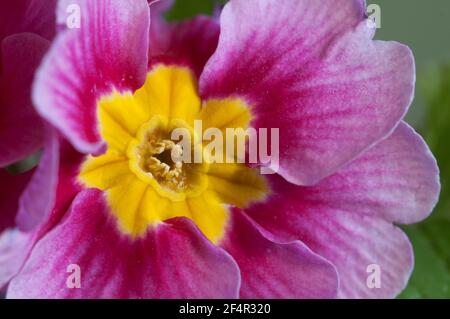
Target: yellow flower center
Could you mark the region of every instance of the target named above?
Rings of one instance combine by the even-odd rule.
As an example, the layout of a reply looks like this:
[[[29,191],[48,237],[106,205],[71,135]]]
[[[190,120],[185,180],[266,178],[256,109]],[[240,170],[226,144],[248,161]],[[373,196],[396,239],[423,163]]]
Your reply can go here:
[[[216,128],[224,131],[228,128],[247,128],[251,119],[249,108],[243,100],[237,99],[212,100],[203,104],[198,96],[196,79],[188,68],[160,65],[150,71],[144,85],[133,94],[114,92],[110,95],[102,98],[98,103],[98,115],[100,132],[108,147],[107,152],[99,157],[88,156],[81,169],[79,179],[86,187],[97,188],[105,191],[107,200],[122,232],[134,238],[145,235],[148,228],[166,220],[177,217],[189,217],[209,239],[216,243],[221,239],[227,223],[229,204],[243,208],[256,201],[264,199],[268,191],[265,179],[260,175],[258,170],[249,168],[242,164],[183,161],[186,150],[179,142],[171,139],[172,133],[175,129],[183,128],[193,135],[191,153],[200,152],[200,157],[208,157],[202,141],[193,128],[196,120],[202,121],[203,129]]]

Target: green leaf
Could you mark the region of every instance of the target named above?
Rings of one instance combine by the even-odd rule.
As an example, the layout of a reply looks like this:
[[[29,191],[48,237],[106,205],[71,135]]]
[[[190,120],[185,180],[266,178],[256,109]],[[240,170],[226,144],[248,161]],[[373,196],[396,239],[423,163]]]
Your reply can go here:
[[[11,165],[6,168],[7,171],[14,175],[23,173],[28,171],[32,169],[37,166],[39,162],[42,155],[42,151],[40,150],[35,153],[22,160]]]
[[[450,241],[450,221],[443,219],[434,219],[418,225],[407,227],[406,232],[411,240],[415,253],[415,266],[413,274],[406,290],[400,296],[400,298],[450,298],[450,252],[447,245]]]
[[[211,15],[214,9],[215,1],[213,0],[188,0],[190,1],[182,0],[177,0],[174,5],[172,9],[167,13],[167,19],[171,21],[177,21],[186,19],[194,16],[200,14],[206,14]]]

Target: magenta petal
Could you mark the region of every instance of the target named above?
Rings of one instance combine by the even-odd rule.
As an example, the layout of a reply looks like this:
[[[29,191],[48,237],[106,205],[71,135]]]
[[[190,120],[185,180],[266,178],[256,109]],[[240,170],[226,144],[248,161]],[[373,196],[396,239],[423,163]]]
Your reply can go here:
[[[382,218],[365,214],[358,211],[347,211],[338,207],[330,206],[325,202],[315,202],[306,197],[302,198],[303,192],[285,181],[281,177],[277,177],[278,195],[273,197],[266,203],[253,208],[248,211],[249,215],[278,238],[285,240],[300,240],[316,253],[333,263],[337,269],[340,281],[339,296],[345,298],[393,298],[404,289],[411,273],[413,265],[413,259],[412,250],[408,239],[401,230]],[[381,288],[372,289],[366,285],[369,274],[367,270],[375,264],[381,269]]]
[[[384,298],[396,296],[405,286],[412,270],[413,260],[410,244],[403,232],[393,225],[393,221],[407,223],[418,221],[428,216],[437,200],[439,190],[438,171],[435,160],[422,140],[410,127],[402,123],[390,137],[381,142],[337,173],[327,178],[314,187],[300,187],[289,183],[279,176],[271,176],[271,186],[274,193],[265,203],[256,205],[246,212],[266,229],[285,240],[300,239],[314,251],[333,263],[337,267],[340,279],[340,296],[355,298]],[[370,289],[366,284],[367,268],[374,264],[379,265],[381,272],[381,288]]]
[[[103,193],[97,190],[86,190],[78,195],[66,219],[36,245],[23,269],[10,283],[8,293],[9,298],[234,298],[238,296],[239,282],[239,271],[233,259],[221,249],[210,243],[188,219],[175,219],[151,229],[144,238],[134,241],[118,231],[116,222],[106,206]],[[79,264],[81,272],[81,289],[69,289],[66,284],[69,274],[65,271],[70,264]]]
[[[13,1],[0,1],[0,41],[6,37],[17,33],[28,32],[36,34],[46,39],[51,40],[55,33],[55,19],[56,21],[55,12],[56,4],[57,0],[15,0]]]
[[[231,0],[223,10],[221,20],[221,33],[217,51],[209,61],[201,78],[200,88],[204,99],[240,96],[248,100],[255,117],[253,124],[255,128],[280,128],[280,166],[278,172],[290,182],[300,185],[311,185],[331,174],[382,138],[390,134],[404,115],[412,99],[415,79],[414,61],[410,49],[395,42],[372,41],[374,30],[364,20],[365,14],[362,1],[342,0],[317,1],[313,0],[269,0],[265,1],[249,0]]]
[[[147,0],[151,9],[151,18],[154,19],[161,18],[162,22],[164,19],[163,15],[168,11],[169,11],[174,4],[175,0]]]
[[[150,30],[150,46],[156,48],[154,49],[165,47],[166,43],[167,45],[166,39],[168,38],[170,31],[169,24],[164,17],[164,14],[173,6],[174,0],[148,0],[150,8],[150,17],[151,21]]]
[[[240,211],[235,210],[232,214],[227,234],[220,245],[231,254],[238,264],[241,271],[242,278],[241,282],[240,297],[246,298],[332,298],[336,296],[338,288],[338,279],[336,270],[333,265],[307,248],[301,241],[294,241],[287,243],[274,242],[269,235]]]
[[[59,141],[57,135],[49,129],[47,136],[43,155],[37,168],[29,184],[20,199],[20,203],[18,213],[16,220],[21,231],[30,231],[41,223],[49,214],[55,203],[56,192],[58,180],[59,158]]]
[[[7,213],[11,212],[8,225],[11,229],[7,230],[1,235],[0,244],[0,288],[19,272],[22,266],[27,259],[31,250],[37,242],[59,223],[66,212],[76,194],[80,191],[80,186],[75,180],[82,158],[68,143],[54,136],[48,139],[47,146],[39,167],[35,170],[31,171],[24,175],[15,176],[13,180],[1,177],[8,190],[1,193],[9,197],[5,200],[0,199],[0,203],[4,202],[8,205],[2,208],[12,207]],[[17,178],[22,179],[20,191],[15,196],[11,191],[16,188]],[[20,228],[33,231],[24,233],[14,227],[14,216]],[[15,216],[19,202],[19,212],[17,217]],[[22,192],[21,201],[17,199]],[[57,170],[57,177],[55,177],[55,166]],[[53,184],[57,180],[57,187]],[[56,151],[58,158],[54,157]],[[15,201],[10,200],[15,197]]]
[[[77,29],[66,29],[58,35],[38,72],[33,94],[33,98],[39,112],[55,126],[61,130],[77,149],[83,152],[101,152],[104,146],[97,129],[96,104],[97,98],[114,90],[135,90],[143,84],[147,71],[149,27],[149,8],[146,0],[108,0],[98,1],[76,0],[60,0],[58,7],[58,20],[62,25],[68,18],[66,11],[69,5],[78,4],[81,9],[81,27]]]
[[[42,59],[49,45],[48,41],[36,35],[27,33],[23,33],[7,37],[7,38],[1,42],[1,60],[2,70],[0,80],[0,168],[9,165],[26,157],[36,151],[41,146],[43,138],[43,125],[41,120],[33,108],[31,101],[31,87],[35,71]]]
[[[19,203],[19,199],[22,193],[26,187],[32,175],[33,171],[30,171],[26,173],[14,176],[8,172],[3,169],[0,169],[0,235],[5,229],[14,227],[15,224],[14,221],[17,211]]]
[[[326,203],[330,206],[338,207],[347,211],[355,211],[383,218],[388,221],[404,224],[409,224],[418,222],[429,216],[438,200],[440,191],[439,171],[436,160],[423,140],[408,124],[402,122],[390,137],[381,142],[332,176],[321,183],[316,187],[306,188],[303,194],[310,201]]]
[[[80,166],[86,157],[79,153],[65,140],[58,135],[54,129],[47,128],[47,134],[44,152],[38,167],[35,171],[34,175],[21,196],[18,213],[16,220],[19,229],[23,231],[29,231],[37,228],[41,226],[38,231],[39,237],[60,220],[61,215],[65,214],[73,199],[82,187],[77,180]]]
[[[205,65],[208,60],[216,50],[220,32],[220,27],[218,21],[214,18],[203,16],[198,16],[193,19],[178,23],[168,24],[160,24],[157,36],[153,34],[150,41],[150,53],[151,57],[156,57],[160,55],[168,56],[174,62],[191,67],[198,77],[201,74]]]

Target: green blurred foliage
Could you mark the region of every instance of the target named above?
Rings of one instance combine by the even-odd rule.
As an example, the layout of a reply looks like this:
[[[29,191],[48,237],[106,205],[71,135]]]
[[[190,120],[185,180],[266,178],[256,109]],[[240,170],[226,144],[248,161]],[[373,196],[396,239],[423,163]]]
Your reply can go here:
[[[39,162],[42,155],[42,151],[37,151],[37,152],[24,159],[23,160],[16,163],[7,167],[6,170],[10,173],[14,175],[20,174],[28,171],[32,169],[37,166]]]
[[[181,20],[200,14],[212,14],[216,5],[220,2],[219,1],[211,0],[177,0],[174,6],[167,15],[167,19],[172,21],[175,20]]]
[[[425,123],[422,129],[422,133],[427,141],[438,161],[441,172],[441,177],[442,189],[440,201],[436,209],[437,213],[441,216],[450,219],[450,151],[449,147],[450,129],[450,65],[447,65],[431,72],[423,79],[428,79],[423,89],[427,99],[427,106],[425,119]]]
[[[450,298],[450,274],[449,270],[450,260],[450,252],[448,248],[450,237],[450,220],[434,218],[433,219],[416,225],[410,226],[405,229],[413,245],[415,253],[415,266],[413,274],[406,289],[399,297],[407,299],[416,298]]]
[[[400,297],[407,298],[450,298],[450,173],[450,154],[449,150],[450,124],[450,66],[444,66],[432,71],[424,77],[426,85],[422,88],[423,93],[426,98],[426,108],[423,126],[421,130],[440,166],[442,190],[439,202],[430,218],[423,222],[416,225],[404,227],[411,240],[415,251],[415,258],[416,264],[413,275],[407,288]]]
[[[416,60],[417,74],[417,87],[416,96],[408,114],[407,119],[409,123],[413,124],[415,128],[420,128],[423,124],[425,118],[426,106],[426,100],[422,88],[427,85],[428,78],[424,76],[430,68],[436,68],[450,61],[450,43],[449,39],[450,29],[450,0],[435,0],[431,1],[421,0],[365,0],[369,4],[378,4],[381,9],[381,27],[377,32],[376,39],[397,41],[407,45],[412,49]]]
[[[378,4],[381,9],[381,26],[376,35],[377,39],[398,41],[407,45],[413,50],[416,59],[417,73],[417,86],[416,97],[408,115],[407,119],[424,137],[437,158],[441,172],[442,191],[440,201],[430,218],[419,224],[402,227],[411,239],[415,253],[415,269],[407,288],[399,298],[450,298],[450,152],[449,148],[450,128],[450,66],[442,66],[450,61],[450,43],[448,35],[450,34],[450,1],[446,0],[367,0],[367,4]],[[199,13],[211,14],[216,4],[225,1],[203,0],[178,0],[175,6],[166,16],[171,20],[181,20]]]

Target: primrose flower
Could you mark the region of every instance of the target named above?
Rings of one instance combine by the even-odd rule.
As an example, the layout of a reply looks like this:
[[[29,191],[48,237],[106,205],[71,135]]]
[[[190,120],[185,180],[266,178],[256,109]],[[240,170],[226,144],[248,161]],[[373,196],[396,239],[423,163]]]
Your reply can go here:
[[[361,298],[394,297],[404,288],[413,268],[413,254],[408,238],[394,223],[414,223],[427,217],[436,203],[439,191],[438,171],[435,160],[423,140],[402,120],[413,98],[415,76],[412,52],[399,43],[372,41],[374,31],[366,20],[364,0],[229,0],[219,18],[199,17],[173,25],[161,21],[161,9],[143,0],[59,0],[57,14],[60,31],[37,73],[33,96],[39,114],[53,125],[72,146],[55,134],[58,168],[53,209],[43,212],[43,220],[26,241],[26,255],[8,288],[7,297],[98,298]],[[271,162],[243,163],[242,159],[218,148],[213,153],[208,142],[199,137],[210,129],[225,133],[229,129],[279,129],[279,157]],[[81,24],[79,29],[65,29],[68,5],[76,3],[80,7]],[[192,148],[183,147],[173,136],[180,128],[192,135]],[[369,284],[370,269],[376,269],[381,277],[375,288]],[[187,152],[201,161],[179,160]],[[201,133],[195,129],[196,121],[203,123]],[[261,174],[262,168],[270,169],[276,174]]]

